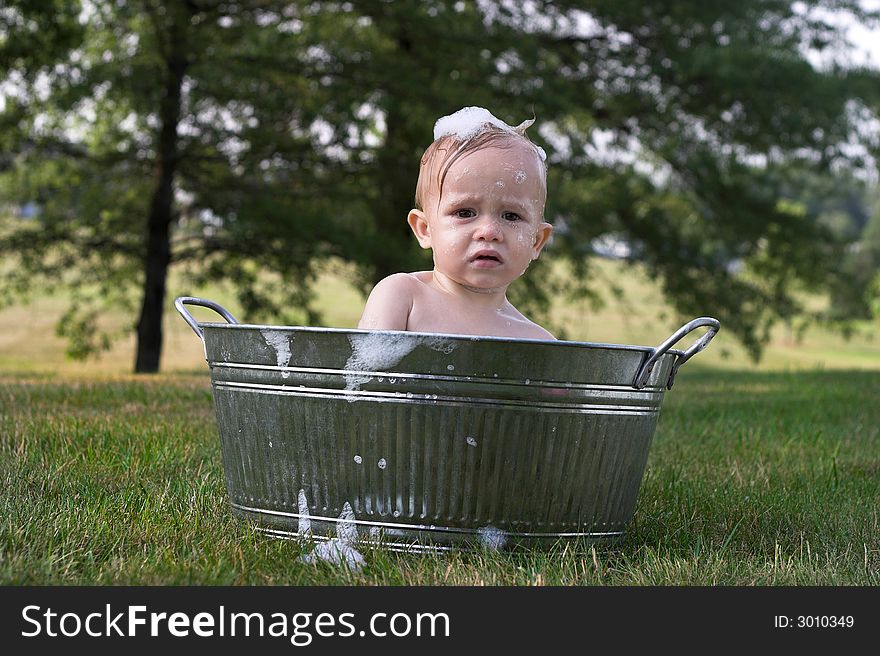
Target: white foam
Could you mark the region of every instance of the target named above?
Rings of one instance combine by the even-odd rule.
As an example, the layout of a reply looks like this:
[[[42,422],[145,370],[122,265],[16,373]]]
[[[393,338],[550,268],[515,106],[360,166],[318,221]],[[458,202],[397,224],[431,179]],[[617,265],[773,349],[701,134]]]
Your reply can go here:
[[[315,545],[311,552],[300,557],[300,561],[311,564],[320,560],[336,565],[344,565],[353,572],[360,572],[365,565],[364,557],[354,546],[357,542],[358,536],[353,509],[349,503],[345,501],[342,512],[336,524],[336,537]],[[305,499],[304,491],[300,490],[300,511],[302,515],[302,503]]]
[[[344,368],[349,371],[381,371],[394,366],[405,356],[419,345],[419,337],[412,335],[389,335],[381,333],[368,333],[348,336],[353,350]],[[361,384],[370,380],[369,376],[348,373],[345,377],[347,390],[358,389]]]
[[[490,550],[497,551],[503,547],[507,540],[507,536],[505,532],[493,526],[480,527],[478,531],[479,538],[481,545]]]
[[[344,565],[350,570],[354,572],[360,572],[365,565],[365,561],[362,554],[349,545],[342,542],[337,539],[331,539],[327,541],[316,545],[312,552],[301,557],[302,561],[310,564],[320,560],[336,565]]]
[[[435,122],[434,129],[434,139],[450,135],[462,140],[469,139],[482,131],[484,125],[488,123],[509,132],[513,133],[514,129],[509,125],[496,117],[484,108],[472,106],[463,108],[452,114],[442,117]]]
[[[336,525],[336,534],[339,541],[349,545],[355,545],[358,539],[357,527],[355,523],[355,515],[350,504],[346,501],[343,506],[343,508]]]
[[[267,344],[275,350],[277,366],[282,367],[287,367],[291,358],[290,341],[294,338],[285,332],[266,329],[262,329],[261,332]],[[282,378],[287,378],[290,373],[286,371],[281,371]]]
[[[486,125],[490,124],[510,133],[523,135],[526,129],[534,123],[534,119],[529,119],[514,127],[492,115],[486,108],[471,106],[463,108],[452,114],[442,117],[435,122],[433,134],[434,140],[446,136],[453,136],[462,141],[472,138],[484,130]],[[545,150],[538,145],[533,144],[541,160],[545,162],[547,158]]]
[[[311,535],[311,528],[308,504],[304,490],[300,488],[298,496],[298,512],[300,516],[298,526],[298,535],[303,536]]]
[[[369,381],[372,377],[356,372],[382,372],[395,366],[419,345],[423,345],[448,355],[455,348],[455,344],[440,337],[427,337],[403,333],[391,334],[380,332],[350,335],[349,340],[353,351],[345,364],[346,374],[346,390],[356,390],[364,383]]]

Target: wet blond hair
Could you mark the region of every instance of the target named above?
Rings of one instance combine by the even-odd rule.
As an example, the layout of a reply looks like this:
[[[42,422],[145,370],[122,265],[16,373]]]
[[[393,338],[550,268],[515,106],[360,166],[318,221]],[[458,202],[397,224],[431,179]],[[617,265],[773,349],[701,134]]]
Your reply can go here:
[[[547,167],[543,152],[526,134],[526,129],[535,121],[529,120],[510,130],[486,122],[474,136],[462,139],[453,134],[441,136],[429,145],[421,159],[415,194],[415,208],[423,211],[432,186],[436,184],[439,202],[447,173],[453,164],[462,157],[487,147],[509,148],[516,144],[528,144],[533,150],[540,162],[543,173],[543,200],[546,201],[546,189]]]

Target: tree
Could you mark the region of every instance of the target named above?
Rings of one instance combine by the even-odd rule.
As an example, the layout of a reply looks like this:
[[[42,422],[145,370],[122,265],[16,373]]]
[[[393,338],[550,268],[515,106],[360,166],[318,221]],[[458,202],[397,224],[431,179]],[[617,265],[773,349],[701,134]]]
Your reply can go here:
[[[299,5],[282,2],[141,2],[89,3],[59,2],[60,14],[45,10],[40,2],[17,2],[4,9],[6,24],[2,49],[10,73],[4,111],[4,139],[10,152],[1,183],[6,202],[37,201],[39,219],[6,229],[0,251],[19,260],[4,273],[7,288],[26,291],[38,283],[71,287],[75,300],[58,328],[71,339],[73,355],[85,355],[107,345],[107,336],[95,330],[95,318],[104,304],[138,305],[136,372],[157,371],[162,342],[161,324],[169,266],[193,264],[199,276],[235,278],[247,309],[265,308],[273,297],[257,280],[255,262],[281,273],[288,295],[305,303],[312,261],[332,252],[345,257],[350,224],[336,221],[326,198],[350,194],[344,169],[314,143],[324,95],[318,82],[302,72]],[[21,44],[29,33],[63,33],[69,37],[65,44],[36,59]]]
[[[418,160],[437,117],[467,105],[484,105],[511,123],[533,111],[540,121],[536,137],[551,155],[549,217],[560,226],[553,251],[571,261],[577,273],[572,293],[589,293],[592,241],[609,233],[627,240],[683,314],[715,313],[757,357],[771,323],[800,312],[793,293],[800,285],[822,290],[839,278],[841,245],[812,212],[786,203],[794,169],[835,173],[865,168],[877,136],[864,130],[876,113],[877,71],[841,66],[815,68],[805,58],[805,47],[831,51],[843,37],[822,6],[869,22],[878,20],[855,0],[797,3],[751,0],[734,3],[598,1],[580,2],[212,2],[144,2],[86,6],[79,44],[45,57],[2,115],[21,117],[4,137],[15,155],[2,177],[4,198],[40,201],[39,227],[17,227],[0,240],[0,252],[17,254],[20,274],[6,280],[25,287],[37,272],[78,286],[103,285],[106,298],[143,288],[137,370],[155,370],[167,267],[191,264],[200,278],[235,278],[247,310],[267,309],[278,318],[278,294],[258,284],[257,268],[277,271],[284,295],[307,309],[315,263],[330,254],[357,264],[358,282],[365,289],[384,274],[425,264],[403,220],[412,202]],[[538,307],[553,291],[530,275],[517,292]],[[28,18],[38,14],[33,3],[17,2],[8,11]],[[17,19],[6,30],[20,33]],[[12,73],[26,66],[13,60]]]

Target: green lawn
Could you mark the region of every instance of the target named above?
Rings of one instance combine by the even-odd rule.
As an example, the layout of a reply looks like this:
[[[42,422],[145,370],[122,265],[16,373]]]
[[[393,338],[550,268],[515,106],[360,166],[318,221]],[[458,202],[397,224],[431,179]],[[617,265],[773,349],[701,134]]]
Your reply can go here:
[[[665,399],[633,523],[623,545],[573,550],[573,544],[542,551],[500,552],[480,551],[433,555],[398,554],[382,550],[365,551],[366,567],[360,574],[322,562],[308,565],[298,560],[306,548],[296,542],[266,538],[232,517],[227,504],[208,373],[199,341],[177,315],[169,313],[163,375],[131,376],[132,344],[120,344],[107,358],[84,364],[67,362],[51,328],[63,305],[59,299],[41,298],[29,307],[6,308],[0,318],[0,584],[591,584],[880,585],[880,342],[869,324],[851,341],[815,330],[798,346],[782,330],[775,334],[766,359],[755,367],[722,331],[707,351],[685,366]],[[655,345],[677,326],[648,284],[630,275],[629,305],[613,303],[597,313],[570,303],[559,309],[577,339]],[[335,277],[327,277],[321,290],[329,324],[348,327],[356,322],[363,300]],[[220,289],[201,292],[236,311]],[[630,306],[647,312],[637,319]]]
[[[666,398],[633,523],[625,542],[617,547],[598,547],[581,555],[563,546],[546,551],[457,553],[442,555],[403,555],[382,550],[364,551],[367,566],[360,574],[324,563],[299,563],[304,547],[294,542],[266,538],[231,516],[226,499],[207,375],[173,374],[146,380],[75,380],[43,375],[6,376],[0,384],[0,518],[0,583],[26,584],[713,584],[880,585],[880,403],[880,375],[874,372],[738,373],[696,368],[680,378]]]

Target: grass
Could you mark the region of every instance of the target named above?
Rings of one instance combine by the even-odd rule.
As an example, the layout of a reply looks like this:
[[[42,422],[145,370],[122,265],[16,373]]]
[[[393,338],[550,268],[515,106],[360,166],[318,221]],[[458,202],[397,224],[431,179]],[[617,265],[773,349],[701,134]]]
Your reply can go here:
[[[266,538],[232,517],[227,505],[209,385],[205,375],[168,374],[144,381],[136,377],[77,381],[43,375],[5,376],[0,383],[0,580],[4,584],[158,584],[609,585],[880,585],[880,403],[880,375],[871,371],[734,373],[703,368],[682,376],[665,400],[634,520],[626,540],[621,546],[588,548],[578,555],[572,546],[510,553],[483,551],[442,555],[404,555],[382,550],[365,551],[367,566],[360,574],[324,563],[301,563],[302,544]]]
[[[634,519],[624,543],[615,547],[562,544],[547,550],[406,555],[379,549],[364,552],[367,566],[358,574],[326,563],[306,564],[298,559],[308,549],[297,542],[269,539],[232,517],[227,502],[209,380],[199,342],[177,316],[169,316],[165,373],[150,377],[130,375],[131,347],[121,344],[109,359],[82,365],[63,361],[61,343],[50,333],[61,306],[58,298],[0,312],[0,505],[0,584],[147,584],[424,585],[880,585],[880,349],[867,332],[850,344],[833,335],[812,331],[800,348],[776,334],[765,362],[751,366],[720,333],[710,349],[684,368],[664,403]],[[657,318],[664,309],[648,308],[649,320],[635,321],[624,306],[612,305],[583,323],[576,318],[585,309],[567,305],[571,324],[594,341],[660,343],[675,320]],[[350,325],[361,305],[352,291],[330,278],[322,301],[339,312],[330,323]],[[631,293],[656,299],[649,288],[630,277]]]

